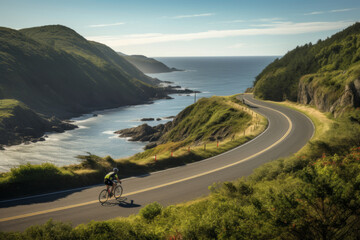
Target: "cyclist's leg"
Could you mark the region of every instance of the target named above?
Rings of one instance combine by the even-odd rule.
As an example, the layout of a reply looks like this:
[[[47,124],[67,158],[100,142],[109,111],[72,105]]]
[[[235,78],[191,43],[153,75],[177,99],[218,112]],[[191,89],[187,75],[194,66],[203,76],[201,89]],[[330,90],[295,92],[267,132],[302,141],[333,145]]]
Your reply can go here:
[[[109,194],[112,192],[109,192],[110,185],[111,187],[113,183],[113,182],[108,179],[107,178],[104,182],[107,188],[106,188]]]
[[[114,189],[116,185],[114,181],[111,187],[111,193],[114,193]]]

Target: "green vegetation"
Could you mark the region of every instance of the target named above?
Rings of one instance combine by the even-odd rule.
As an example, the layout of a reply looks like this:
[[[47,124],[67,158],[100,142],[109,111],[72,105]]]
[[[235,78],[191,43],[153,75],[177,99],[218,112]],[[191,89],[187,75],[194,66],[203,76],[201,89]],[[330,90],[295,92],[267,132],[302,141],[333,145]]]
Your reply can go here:
[[[320,91],[324,90],[331,93],[333,98],[330,101],[336,100],[340,93],[344,92],[346,84],[353,81],[359,77],[360,59],[360,23],[359,22],[323,41],[319,40],[314,46],[310,43],[292,50],[280,59],[276,59],[273,63],[269,64],[256,78],[254,85],[254,94],[263,99],[274,100],[278,101],[287,99],[293,101],[298,101],[298,87],[300,79],[305,75],[310,74],[304,78],[308,82],[314,79],[316,80],[316,84],[320,84],[322,87]]]
[[[9,172],[0,174],[0,192],[1,196],[8,197],[38,193],[46,191],[51,191],[73,187],[85,186],[102,182],[104,175],[114,167],[121,169],[120,174],[122,178],[142,174],[204,159],[219,154],[235,147],[253,138],[264,130],[267,123],[263,117],[259,116],[252,118],[251,111],[244,106],[240,105],[240,101],[234,97],[214,97],[207,99],[201,99],[197,103],[190,106],[180,113],[172,124],[174,128],[168,133],[175,133],[182,130],[180,128],[186,128],[190,131],[184,134],[186,138],[169,138],[169,136],[164,136],[164,143],[154,148],[150,149],[126,159],[115,160],[108,156],[103,158],[90,154],[78,157],[81,162],[80,164],[61,167],[57,167],[49,163],[38,165],[28,165],[12,168]],[[42,178],[46,175],[46,185],[40,183]],[[214,139],[214,136],[220,140],[219,147]],[[197,123],[200,121],[208,128],[204,128]],[[157,155],[157,160],[154,162],[154,155]],[[50,184],[53,189],[47,189]],[[185,122],[189,126],[184,126]],[[52,172],[49,176],[47,172]],[[206,143],[206,149],[203,148]]]
[[[127,61],[105,45],[88,41],[71,29],[58,25],[25,29],[18,31],[6,28],[0,28],[0,73],[2,80],[0,84],[0,98],[17,99],[36,111],[50,116],[54,115],[59,117],[66,118],[96,109],[101,109],[131,104],[137,104],[156,97],[164,96],[163,91],[151,86],[157,81],[148,77]]]
[[[152,58],[149,58],[145,56],[141,55],[125,55],[121,53],[118,53],[119,55],[124,57],[124,58],[135,66],[140,70],[145,73],[163,73],[165,72],[180,71],[174,68],[170,68],[164,64]]]

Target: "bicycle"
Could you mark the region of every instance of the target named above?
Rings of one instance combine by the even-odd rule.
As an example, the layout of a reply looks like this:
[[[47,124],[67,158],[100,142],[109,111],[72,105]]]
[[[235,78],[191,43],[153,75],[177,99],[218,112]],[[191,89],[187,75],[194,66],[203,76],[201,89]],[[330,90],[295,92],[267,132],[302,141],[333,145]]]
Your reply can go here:
[[[121,197],[123,192],[123,188],[122,188],[121,184],[116,181],[113,181],[117,184],[116,185],[113,190],[113,195],[117,201],[120,197]],[[102,190],[99,195],[99,201],[102,205],[103,204],[108,201],[109,197],[109,193],[107,189],[106,188]]]

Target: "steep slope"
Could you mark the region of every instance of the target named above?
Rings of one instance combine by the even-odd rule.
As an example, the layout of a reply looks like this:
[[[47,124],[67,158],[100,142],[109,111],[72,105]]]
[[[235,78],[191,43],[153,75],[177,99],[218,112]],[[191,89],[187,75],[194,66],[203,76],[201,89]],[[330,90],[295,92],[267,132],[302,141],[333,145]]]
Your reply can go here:
[[[164,94],[150,84],[157,82],[146,76],[120,56],[104,45],[88,41],[72,30],[66,27],[57,25],[26,29],[19,31],[6,28],[0,28],[0,98],[8,98],[17,99],[25,103],[32,109],[50,116],[53,115],[64,118],[69,117],[95,109],[114,107],[131,104],[137,104],[155,97],[162,97]]]
[[[308,104],[313,104],[323,111],[328,111],[337,112],[348,106],[353,107],[359,106],[360,90],[358,80],[360,76],[360,23],[357,23],[323,41],[319,40],[316,44],[312,45],[311,43],[288,52],[283,58],[277,59],[263,70],[256,78],[254,85],[254,94],[258,97],[265,99],[276,100],[282,100],[287,99]]]
[[[175,71],[181,71],[181,70],[174,68],[170,68],[163,63],[156,60],[152,58],[149,58],[145,56],[141,55],[125,55],[121,53],[118,53],[119,55],[124,57],[124,58],[135,66],[144,73],[163,73]]]

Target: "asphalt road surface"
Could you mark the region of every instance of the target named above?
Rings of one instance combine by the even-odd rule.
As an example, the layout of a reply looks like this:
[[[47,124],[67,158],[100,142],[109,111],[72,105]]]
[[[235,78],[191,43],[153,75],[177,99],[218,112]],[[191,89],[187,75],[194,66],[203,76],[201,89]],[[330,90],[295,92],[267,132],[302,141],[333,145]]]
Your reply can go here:
[[[50,219],[68,222],[72,222],[73,226],[93,220],[105,220],[121,216],[128,216],[136,213],[143,207],[152,202],[156,201],[166,206],[195,199],[209,194],[208,186],[214,183],[234,180],[241,177],[250,175],[254,169],[263,164],[272,160],[291,155],[301,149],[313,135],[314,127],[311,121],[304,115],[296,111],[274,104],[253,99],[251,95],[244,96],[246,102],[252,110],[268,118],[269,126],[261,135],[249,142],[225,153],[202,161],[154,173],[144,176],[134,177],[123,180],[124,196],[123,201],[111,200],[102,206],[98,201],[98,196],[104,185],[95,186],[28,198],[0,202],[0,231],[20,231],[34,224],[42,224]]]

